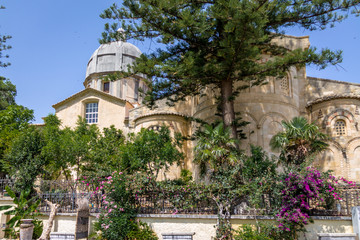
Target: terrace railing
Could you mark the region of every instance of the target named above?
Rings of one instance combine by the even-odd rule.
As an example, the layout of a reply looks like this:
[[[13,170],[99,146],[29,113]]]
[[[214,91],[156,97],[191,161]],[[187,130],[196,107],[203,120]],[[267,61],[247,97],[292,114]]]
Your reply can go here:
[[[2,198],[8,195],[6,193],[5,187],[8,186],[11,188],[13,187],[15,180],[13,179],[0,179],[0,198]]]
[[[59,212],[64,213],[75,213],[77,208],[76,203],[76,199],[85,197],[89,199],[90,210],[93,214],[100,212],[103,206],[101,195],[93,192],[90,187],[85,184],[80,184],[73,181],[46,181],[38,181],[37,186],[42,192],[38,197],[42,200],[38,210],[41,212],[51,211],[44,200],[48,200],[54,203],[60,204]],[[158,193],[154,192],[146,195],[138,196],[136,206],[141,214],[217,214],[217,208],[215,203],[212,199],[190,200],[187,196],[183,196],[187,203],[186,205],[179,200],[173,197],[164,197],[167,196],[174,196],[173,193]],[[351,216],[351,209],[355,206],[360,206],[360,186],[350,188],[340,187],[340,200],[330,202],[327,206],[314,202],[309,202],[310,206],[309,214],[313,216]],[[275,209],[274,200],[270,195],[264,194],[261,200],[260,209],[253,208],[249,203],[246,198],[239,199],[232,210],[232,214],[239,215],[271,215]],[[0,199],[7,196],[5,189],[6,185],[12,187],[15,181],[11,179],[0,179]]]
[[[100,213],[102,207],[101,194],[76,193],[44,193],[38,196],[40,197],[41,201],[41,202],[38,208],[38,211],[45,213],[50,212],[50,207],[46,204],[45,199],[53,203],[57,203],[61,206],[57,209],[59,213],[76,213],[77,205],[77,199],[82,198],[88,198],[89,200],[89,204],[90,212],[93,213]]]

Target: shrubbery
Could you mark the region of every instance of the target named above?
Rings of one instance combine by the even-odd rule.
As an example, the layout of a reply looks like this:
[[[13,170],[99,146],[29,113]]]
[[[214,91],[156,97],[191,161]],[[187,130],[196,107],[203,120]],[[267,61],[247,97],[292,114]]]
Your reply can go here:
[[[105,180],[100,183],[101,192],[105,192],[102,196],[104,207],[101,214],[99,215],[97,224],[96,226],[98,230],[101,230],[101,234],[104,239],[113,240],[120,240],[141,239],[156,240],[157,238],[148,226],[136,220],[136,215],[137,211],[136,206],[136,201],[137,195],[135,191],[134,185],[136,185],[135,179],[120,172],[115,171]]]

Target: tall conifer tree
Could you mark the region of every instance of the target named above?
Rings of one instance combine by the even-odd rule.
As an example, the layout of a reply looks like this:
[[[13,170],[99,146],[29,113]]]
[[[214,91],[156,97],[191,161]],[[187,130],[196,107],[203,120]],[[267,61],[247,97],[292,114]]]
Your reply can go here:
[[[219,105],[225,126],[232,128],[232,137],[236,139],[236,130],[234,104],[234,99],[241,89],[235,87],[235,82],[252,82],[252,86],[264,82],[267,76],[282,77],[291,66],[303,66],[307,64],[314,64],[321,68],[341,62],[341,51],[333,52],[327,49],[318,51],[314,48],[290,50],[275,44],[274,39],[282,36],[290,27],[298,27],[309,30],[321,30],[343,20],[349,12],[356,13],[356,7],[360,5],[360,0],[277,0],[271,1],[260,0],[123,0],[122,6],[113,5],[100,16],[115,21],[105,25],[106,31],[103,35],[102,43],[122,39],[134,39],[142,41],[152,39],[166,46],[152,53],[142,55],[133,68],[131,72],[144,73],[152,80],[151,89],[147,94],[146,101],[150,106],[154,104],[156,100],[167,98],[170,103],[185,99],[185,97],[200,94],[202,89],[209,86],[217,88],[220,92]],[[272,56],[268,62],[259,61],[263,54]],[[120,25],[124,32],[116,31]]]

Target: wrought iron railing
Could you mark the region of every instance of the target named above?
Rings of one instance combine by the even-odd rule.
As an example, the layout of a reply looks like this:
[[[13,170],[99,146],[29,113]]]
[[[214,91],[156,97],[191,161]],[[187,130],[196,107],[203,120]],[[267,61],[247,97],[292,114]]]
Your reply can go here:
[[[50,207],[46,204],[45,199],[53,203],[59,204],[58,213],[76,213],[77,205],[77,199],[81,198],[85,198],[89,199],[89,207],[91,213],[99,213],[102,207],[101,194],[74,193],[44,193],[39,195],[41,202],[37,210],[44,213],[50,212]]]
[[[217,209],[215,203],[210,199],[197,200],[193,200],[186,204],[181,204],[181,201],[174,204],[174,198],[165,198],[157,193],[153,193],[141,196],[137,199],[137,205],[139,214],[217,214]]]
[[[15,180],[11,179],[0,179],[0,198],[7,196],[7,194],[5,188],[7,186],[9,186],[11,188],[14,184]]]
[[[90,186],[72,181],[45,181],[37,181],[36,185],[42,193],[38,197],[42,200],[38,210],[41,212],[50,212],[49,206],[45,203],[45,199],[60,205],[59,212],[64,213],[75,213],[77,208],[76,199],[85,197],[89,199],[90,212],[95,213],[100,212],[103,206],[101,195],[93,192]],[[168,194],[154,192],[146,195],[138,196],[136,206],[139,213],[144,214],[217,214],[217,207],[215,202],[211,199],[189,199],[189,196],[182,196],[188,203],[183,205],[181,200],[177,200],[173,196],[174,193],[166,193]],[[360,184],[359,186],[348,188],[344,187],[340,187],[340,200],[330,201],[328,205],[320,204],[316,202],[309,202],[310,206],[309,214],[313,216],[351,216],[351,209],[355,206],[360,206]],[[255,208],[250,205],[246,198],[239,199],[232,209],[232,214],[239,215],[268,215],[273,213],[275,206],[274,200],[269,194],[263,194],[261,201],[260,208]],[[5,189],[6,185],[12,187],[15,181],[11,179],[0,179],[0,198],[8,196]]]

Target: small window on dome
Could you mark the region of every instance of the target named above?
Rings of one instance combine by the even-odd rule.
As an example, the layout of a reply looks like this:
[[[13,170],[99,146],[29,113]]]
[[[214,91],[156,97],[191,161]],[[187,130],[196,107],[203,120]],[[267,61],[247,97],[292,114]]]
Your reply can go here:
[[[108,82],[104,82],[103,85],[103,91],[107,93],[109,93],[110,85],[110,83]]]
[[[122,63],[125,64],[132,64],[134,61],[135,63],[136,57],[129,55],[123,54],[122,57]]]
[[[334,125],[336,136],[342,136],[346,135],[346,124],[344,120],[337,120]]]

